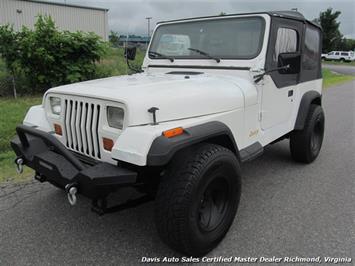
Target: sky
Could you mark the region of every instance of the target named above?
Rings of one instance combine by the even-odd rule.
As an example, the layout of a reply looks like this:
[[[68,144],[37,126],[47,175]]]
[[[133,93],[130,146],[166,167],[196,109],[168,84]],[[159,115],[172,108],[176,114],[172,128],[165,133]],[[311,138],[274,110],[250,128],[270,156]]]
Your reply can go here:
[[[65,2],[69,4],[75,4],[108,8],[109,10],[109,29],[117,32],[120,34],[130,34],[147,35],[147,22],[146,17],[152,17],[151,22],[152,30],[158,21],[200,16],[217,15],[223,12],[228,14],[248,12],[279,10],[289,10],[296,7],[307,19],[311,20],[319,16],[320,12],[325,10],[329,7],[341,11],[340,20],[340,30],[343,35],[348,38],[355,38],[355,0],[299,0],[297,1],[277,0],[181,0],[85,0],[54,0],[54,2]]]

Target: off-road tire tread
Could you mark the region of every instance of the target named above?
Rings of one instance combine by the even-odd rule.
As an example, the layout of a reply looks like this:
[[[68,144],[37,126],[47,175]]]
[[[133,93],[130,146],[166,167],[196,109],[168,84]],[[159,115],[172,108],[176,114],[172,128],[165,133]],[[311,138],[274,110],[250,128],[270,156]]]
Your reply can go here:
[[[313,130],[312,126],[311,121],[313,117],[318,115],[318,113],[322,113],[323,111],[321,106],[315,104],[311,104],[305,123],[303,130],[296,130],[291,133],[290,140],[290,147],[291,155],[294,160],[298,162],[305,163],[309,163],[313,162],[315,158],[312,158],[309,152],[309,146],[307,140],[310,134],[312,134]]]
[[[185,254],[195,255],[199,253],[205,253],[210,250],[201,251],[197,251],[196,247],[192,246],[188,236],[187,228],[185,218],[184,211],[188,208],[187,204],[192,195],[192,190],[198,181],[198,177],[210,158],[226,154],[235,156],[230,150],[218,145],[205,143],[194,146],[192,150],[178,154],[173,160],[173,162],[168,168],[166,173],[163,177],[157,195],[155,209],[156,224],[159,235],[166,244],[172,248]],[[183,169],[180,165],[186,166]]]

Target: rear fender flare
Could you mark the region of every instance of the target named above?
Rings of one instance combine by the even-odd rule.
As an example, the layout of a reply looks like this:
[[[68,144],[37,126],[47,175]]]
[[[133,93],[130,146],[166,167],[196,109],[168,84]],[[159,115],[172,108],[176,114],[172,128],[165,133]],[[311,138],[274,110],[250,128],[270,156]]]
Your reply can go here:
[[[296,120],[294,129],[297,130],[302,130],[304,127],[307,116],[309,112],[310,105],[312,104],[316,104],[321,105],[321,100],[322,97],[320,93],[316,91],[308,91],[303,95],[301,100],[300,103],[298,112]]]

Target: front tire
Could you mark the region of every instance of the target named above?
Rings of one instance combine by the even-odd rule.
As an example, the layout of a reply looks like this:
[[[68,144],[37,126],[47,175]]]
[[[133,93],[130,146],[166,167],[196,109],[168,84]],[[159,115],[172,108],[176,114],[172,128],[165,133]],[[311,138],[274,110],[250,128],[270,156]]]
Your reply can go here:
[[[322,145],[324,134],[324,129],[325,119],[323,110],[321,106],[317,105],[311,104],[310,108],[303,130],[296,130],[291,133],[290,138],[290,149],[292,157],[295,161],[305,163],[311,163],[316,159],[319,154]]]
[[[162,240],[172,248],[184,254],[194,256],[202,256],[217,246],[229,229],[234,219],[240,199],[241,189],[240,167],[235,155],[229,150],[221,146],[212,144],[200,144],[186,151],[181,152],[175,157],[162,178],[160,186],[157,194],[155,210],[155,216],[157,229]]]

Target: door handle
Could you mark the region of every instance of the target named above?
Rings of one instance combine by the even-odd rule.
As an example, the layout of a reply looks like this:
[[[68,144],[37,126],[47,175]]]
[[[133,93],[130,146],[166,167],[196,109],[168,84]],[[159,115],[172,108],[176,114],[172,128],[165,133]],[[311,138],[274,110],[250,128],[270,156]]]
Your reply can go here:
[[[288,93],[288,97],[294,96],[293,95],[293,90],[289,90]]]

